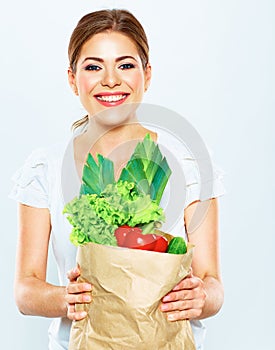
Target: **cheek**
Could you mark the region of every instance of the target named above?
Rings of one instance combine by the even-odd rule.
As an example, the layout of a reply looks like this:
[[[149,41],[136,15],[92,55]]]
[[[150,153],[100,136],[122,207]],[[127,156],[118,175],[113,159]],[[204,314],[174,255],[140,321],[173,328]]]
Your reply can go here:
[[[91,76],[81,75],[78,78],[77,82],[78,84],[78,88],[80,92],[88,92],[92,89],[95,84],[95,78],[94,80]]]
[[[131,75],[128,80],[128,85],[131,86],[132,89],[137,92],[143,92],[144,90],[144,78],[142,74],[139,73],[141,72],[136,72]]]

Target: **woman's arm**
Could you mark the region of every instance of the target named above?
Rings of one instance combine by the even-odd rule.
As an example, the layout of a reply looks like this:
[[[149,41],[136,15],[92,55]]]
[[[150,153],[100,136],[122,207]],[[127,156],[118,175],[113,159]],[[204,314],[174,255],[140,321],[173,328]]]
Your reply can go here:
[[[213,199],[203,202],[195,202],[186,208],[185,213],[185,223],[188,236],[189,242],[195,245],[192,266],[192,273],[183,280],[169,293],[164,297],[161,306],[162,311],[167,312],[167,316],[169,320],[192,319],[202,319],[216,314],[220,309],[223,303],[223,288],[221,280],[219,257],[218,222],[218,206],[217,199]]]
[[[71,319],[80,319],[86,316],[79,312],[72,315],[70,311],[70,303],[76,304],[90,301],[90,296],[84,293],[91,290],[91,286],[84,283],[75,283],[76,275],[71,274],[71,280],[67,287],[59,286],[55,286],[46,282],[46,277],[49,243],[51,227],[49,209],[44,209],[36,208],[20,204],[19,207],[19,234],[17,252],[17,256],[15,280],[15,297],[17,305],[21,313],[28,315],[34,315],[48,317],[67,317]]]
[[[51,229],[49,209],[36,208],[21,204],[19,204],[19,234],[18,241],[16,262],[15,285],[14,289],[16,302],[21,313],[28,315],[36,315],[48,317],[53,317],[66,316],[67,309],[65,301],[65,287],[60,287],[52,285],[46,282],[46,278],[48,254],[48,249]]]

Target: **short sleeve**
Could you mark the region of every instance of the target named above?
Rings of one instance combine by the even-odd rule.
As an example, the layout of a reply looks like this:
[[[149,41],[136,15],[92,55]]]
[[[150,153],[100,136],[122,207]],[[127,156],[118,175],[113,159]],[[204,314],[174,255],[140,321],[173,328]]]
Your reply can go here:
[[[209,159],[204,160],[204,159],[197,160],[191,156],[189,156],[182,159],[182,163],[185,175],[186,185],[186,193],[185,208],[193,202],[198,200],[203,201],[221,196],[226,193],[224,183],[224,171]]]
[[[225,172],[213,162],[213,156],[211,150],[203,143],[205,148],[201,150],[194,147],[193,152],[190,148],[183,140],[164,130],[154,128],[158,134],[158,142],[162,152],[166,156],[168,163],[171,167],[172,171],[171,179],[171,192],[175,196],[182,196],[184,204],[184,209],[192,203],[196,201],[203,201],[221,196],[225,194],[224,179]],[[170,199],[164,198],[166,203]],[[179,203],[174,197],[173,201]],[[177,188],[176,192],[172,187]],[[163,195],[167,197],[167,192]]]
[[[48,172],[48,164],[45,152],[41,149],[36,149],[38,150],[33,151],[27,159],[22,167],[16,171],[12,178],[14,185],[9,195],[10,198],[15,200],[23,204],[39,208],[49,208],[49,189],[47,176]]]

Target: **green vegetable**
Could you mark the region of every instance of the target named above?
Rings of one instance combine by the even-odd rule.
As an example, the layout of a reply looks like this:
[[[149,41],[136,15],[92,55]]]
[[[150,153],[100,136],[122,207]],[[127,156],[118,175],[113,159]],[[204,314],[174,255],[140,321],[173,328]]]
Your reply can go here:
[[[112,161],[106,158],[99,154],[97,155],[98,165],[95,161],[92,155],[89,152],[86,163],[84,166],[82,178],[83,183],[80,190],[80,194],[100,194],[105,188],[109,184],[114,183],[114,166]]]
[[[147,134],[142,142],[138,143],[133,154],[125,167],[121,173],[120,180],[134,182],[139,192],[143,194],[149,194],[151,199],[156,201],[157,204],[159,204],[166,185],[171,174],[171,171],[165,157],[163,157],[159,149],[158,145],[154,143],[149,134]]]
[[[110,245],[117,245],[114,235],[114,232],[117,227],[123,225],[135,226],[149,223],[157,221],[162,223],[165,218],[163,210],[156,202],[151,200],[149,195],[139,195],[135,187],[134,183],[129,183],[126,181],[118,181],[117,183],[109,184],[99,196],[96,194],[87,194],[74,199],[64,207],[64,213],[69,214],[68,219],[73,227],[73,230],[70,238],[73,244],[77,245],[89,242]]]
[[[93,209],[92,204],[96,198],[96,195],[84,195],[79,198],[74,199],[65,206],[63,213],[68,214],[67,218],[73,227],[70,237],[71,242],[76,245],[84,244],[88,242],[92,242],[100,244],[111,245],[116,246],[117,244],[114,234],[114,232],[117,227],[116,225],[110,225],[106,223],[103,219],[99,217]]]
[[[142,234],[153,233],[152,229],[160,226],[165,219],[164,211],[159,205],[162,194],[171,172],[166,160],[162,155],[157,145],[153,142],[148,133],[143,141],[138,144],[131,158],[122,172],[119,180],[115,183],[114,176],[114,165],[112,161],[98,154],[96,162],[91,154],[89,154],[83,170],[82,181],[79,198],[75,198],[65,206],[64,213],[68,214],[67,217],[73,228],[70,237],[71,242],[76,245],[84,244],[90,242],[108,245],[117,245],[116,239],[114,233],[119,226],[126,225],[133,227],[137,226],[142,227]]]
[[[105,221],[108,225],[115,225],[119,226],[124,225],[134,226],[151,222],[152,221],[164,221],[165,217],[162,208],[158,206],[155,202],[151,200],[149,195],[145,195],[143,194],[139,195],[135,187],[134,183],[129,183],[121,180],[116,183],[107,185],[106,189],[98,197],[94,197],[91,205],[96,214]]]
[[[187,248],[185,240],[181,237],[173,237],[168,246],[167,253],[176,254],[184,254],[187,252]]]

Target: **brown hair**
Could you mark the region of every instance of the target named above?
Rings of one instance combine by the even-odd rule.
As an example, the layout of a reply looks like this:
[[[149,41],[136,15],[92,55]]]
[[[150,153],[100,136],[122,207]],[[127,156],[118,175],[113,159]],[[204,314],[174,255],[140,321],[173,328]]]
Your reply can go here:
[[[88,14],[81,18],[73,32],[70,39],[68,50],[70,68],[74,74],[76,71],[76,65],[79,58],[82,47],[93,35],[107,31],[114,31],[119,32],[129,37],[135,44],[142,62],[143,69],[145,69],[148,63],[149,57],[149,47],[145,31],[140,23],[129,11],[120,9],[107,9],[93,12]],[[88,120],[88,116],[85,117],[77,121],[73,124],[73,129],[74,129],[80,126]]]

